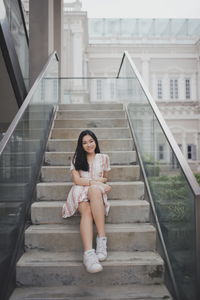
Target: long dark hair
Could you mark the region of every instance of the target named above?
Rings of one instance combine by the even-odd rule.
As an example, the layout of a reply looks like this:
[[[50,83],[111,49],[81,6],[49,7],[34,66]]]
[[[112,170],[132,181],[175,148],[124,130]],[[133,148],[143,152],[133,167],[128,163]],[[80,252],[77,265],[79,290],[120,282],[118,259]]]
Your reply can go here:
[[[87,153],[83,148],[82,141],[84,136],[88,135],[92,137],[92,138],[95,142],[96,146],[95,151],[95,153],[100,153],[100,150],[97,138],[95,134],[91,131],[89,130],[85,130],[81,132],[78,139],[77,145],[74,156],[72,161],[74,165],[76,170],[90,171],[89,170],[89,166],[87,160]]]

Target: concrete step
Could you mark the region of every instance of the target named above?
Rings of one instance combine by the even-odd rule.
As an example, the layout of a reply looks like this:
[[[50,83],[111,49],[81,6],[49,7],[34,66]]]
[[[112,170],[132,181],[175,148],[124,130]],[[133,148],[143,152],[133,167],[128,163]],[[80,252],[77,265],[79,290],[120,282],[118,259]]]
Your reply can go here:
[[[128,125],[127,119],[123,118],[117,118],[113,119],[107,118],[101,119],[103,118],[92,118],[92,114],[89,118],[85,119],[79,118],[80,119],[70,117],[69,116],[67,120],[54,120],[54,127],[57,128],[106,128],[110,127],[113,128],[117,127],[121,128],[123,127],[127,127]]]
[[[128,223],[145,222],[149,222],[149,203],[144,200],[110,200],[111,207],[109,213],[109,214],[106,218],[106,224],[113,223]],[[39,201],[32,204],[31,209],[31,218],[33,224],[80,224],[80,216],[78,213],[70,218],[64,219],[61,216],[61,212],[64,201]]]
[[[165,299],[168,300],[172,300],[171,296],[164,285],[147,285],[133,284],[135,285],[115,286],[106,286],[106,285],[102,287],[86,286],[75,287],[71,286],[47,287],[27,288],[17,288],[14,292],[10,298],[10,300],[51,300],[114,300],[161,300]]]
[[[111,165],[122,165],[120,164],[127,165],[131,165],[136,164],[136,152],[134,151],[109,151],[105,152],[109,155]],[[64,166],[70,165],[74,154],[74,152],[46,152],[45,155],[45,165]]]
[[[114,150],[117,151],[127,151],[134,150],[133,147],[133,143],[132,139],[109,139],[109,136],[108,139],[98,139],[101,152],[105,152]],[[60,152],[64,151],[71,152],[75,151],[75,149],[77,145],[77,139],[67,139],[69,140],[61,139],[55,139],[53,140],[49,140],[47,146],[47,151],[56,151]]]
[[[103,271],[95,274],[89,274],[85,269],[82,262],[82,254],[75,252],[70,253],[66,252],[62,253],[56,253],[41,251],[31,251],[23,255],[17,263],[17,281],[19,285],[28,286],[59,286],[63,285],[68,286],[73,285],[78,287],[91,285],[92,286],[114,286],[139,283],[140,284],[161,284],[163,281],[163,276],[164,268],[163,261],[159,255],[153,252],[146,251],[144,252],[109,252],[108,259],[102,263],[103,267]]]
[[[123,104],[121,103],[92,103],[88,104],[59,104],[58,108],[59,112],[61,110],[123,110]]]
[[[129,128],[90,128],[91,131],[94,132],[97,137],[102,139],[111,138],[109,139],[124,138],[130,138],[130,135]],[[88,129],[86,128],[55,128],[52,130],[51,137],[53,139],[73,139],[78,138],[79,135],[82,131]]]
[[[41,170],[41,181],[44,182],[71,182],[72,180],[71,174],[70,171],[70,167],[60,166],[43,166]],[[140,169],[139,165],[135,165],[131,166],[127,165],[121,166],[112,166],[111,170],[109,173],[109,181],[130,181],[139,180],[140,174]]]
[[[112,188],[112,189],[108,196],[108,199],[112,200],[125,199],[143,199],[144,195],[144,183],[139,181],[135,182],[113,182],[109,183]],[[58,183],[53,182],[49,183],[38,183],[37,186],[37,199],[40,200],[48,200],[46,201],[52,200],[63,201],[65,200],[70,189],[72,185],[71,183]]]
[[[26,251],[29,251],[31,249],[36,249],[46,251],[54,251],[58,252],[71,251],[80,251],[82,248],[82,243],[80,233],[79,225],[77,224],[74,225],[48,224],[40,225],[33,225],[28,228],[25,232],[25,243]],[[151,251],[155,250],[156,238],[156,232],[155,228],[151,225],[147,223],[134,223],[130,224],[106,224],[106,235],[108,238],[108,251]],[[96,244],[94,240],[94,245],[96,248]]]
[[[95,118],[100,118],[104,119],[111,118],[115,119],[118,118],[125,118],[126,116],[126,115],[125,111],[121,110],[80,110],[75,110],[67,111],[69,110],[64,111],[58,111],[56,114],[56,119],[59,120],[66,120],[70,118],[74,118],[85,119],[92,118],[90,117],[95,116]]]

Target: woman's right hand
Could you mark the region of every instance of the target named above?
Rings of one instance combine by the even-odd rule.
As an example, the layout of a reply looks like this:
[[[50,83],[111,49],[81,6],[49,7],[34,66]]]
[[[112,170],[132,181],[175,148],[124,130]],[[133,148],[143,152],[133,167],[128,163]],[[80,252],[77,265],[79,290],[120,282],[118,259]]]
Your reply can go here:
[[[91,180],[91,185],[98,185],[102,187],[104,192],[108,193],[109,192],[110,192],[112,188],[110,188],[112,187],[107,184],[103,183],[99,181]]]

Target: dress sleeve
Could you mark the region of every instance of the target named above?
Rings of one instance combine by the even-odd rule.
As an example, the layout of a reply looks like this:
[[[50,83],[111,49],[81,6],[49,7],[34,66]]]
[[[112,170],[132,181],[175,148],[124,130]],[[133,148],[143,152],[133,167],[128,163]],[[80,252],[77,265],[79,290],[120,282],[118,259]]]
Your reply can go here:
[[[110,171],[111,170],[110,165],[110,160],[108,155],[106,154],[104,154],[104,166],[103,170],[106,171]]]

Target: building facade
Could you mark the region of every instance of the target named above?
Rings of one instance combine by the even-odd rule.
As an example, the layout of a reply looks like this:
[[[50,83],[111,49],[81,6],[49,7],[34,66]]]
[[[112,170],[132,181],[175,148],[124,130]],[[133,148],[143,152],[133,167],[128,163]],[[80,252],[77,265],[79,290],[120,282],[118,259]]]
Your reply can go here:
[[[62,63],[63,69],[63,76],[69,79],[62,80],[63,102],[72,101],[78,103],[88,100],[88,96],[90,91],[92,101],[103,101],[110,100],[115,101],[115,80],[124,51],[127,50],[131,56],[145,83],[163,115],[179,146],[194,172],[200,172],[200,19],[89,19],[86,12],[82,11],[81,1],[65,2],[64,8],[63,59]],[[160,143],[157,150],[160,160],[165,159],[165,145]],[[82,77],[98,78],[91,80],[83,80]],[[111,78],[110,81],[101,79],[101,77]],[[70,80],[69,77],[77,78]]]

